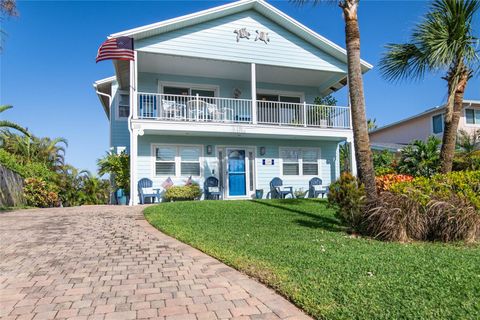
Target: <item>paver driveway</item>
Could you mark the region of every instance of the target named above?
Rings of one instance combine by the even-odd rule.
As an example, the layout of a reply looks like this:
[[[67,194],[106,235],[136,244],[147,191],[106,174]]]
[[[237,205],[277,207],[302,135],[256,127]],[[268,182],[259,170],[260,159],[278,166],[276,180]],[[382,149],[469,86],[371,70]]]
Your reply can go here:
[[[1,249],[0,266],[0,318],[5,319],[62,319],[67,318],[90,319],[132,319],[147,318],[170,319],[309,319],[295,307],[266,287],[210,257],[157,231],[144,220],[140,207],[86,206],[87,207],[26,210],[0,214]]]

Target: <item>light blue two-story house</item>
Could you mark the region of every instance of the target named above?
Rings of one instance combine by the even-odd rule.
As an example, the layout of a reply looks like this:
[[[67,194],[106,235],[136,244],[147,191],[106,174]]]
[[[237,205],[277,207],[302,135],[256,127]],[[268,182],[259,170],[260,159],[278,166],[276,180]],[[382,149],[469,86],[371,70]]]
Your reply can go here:
[[[269,184],[274,177],[280,177],[286,185],[306,190],[311,177],[320,177],[326,186],[339,176],[339,143],[353,143],[349,106],[322,106],[315,104],[315,97],[322,97],[347,85],[347,59],[345,50],[291,18],[271,5],[262,0],[243,0],[173,19],[113,34],[109,37],[129,36],[134,39],[136,61],[114,61],[115,76],[95,82],[94,86],[109,120],[110,126],[110,147],[116,151],[127,150],[131,156],[131,197],[134,204],[138,203],[137,182],[143,178],[149,178],[158,189],[169,176],[176,185],[182,185],[190,176],[201,185],[208,176],[218,177],[224,199],[251,198],[257,189],[263,189],[265,197],[270,189]],[[370,70],[372,66],[362,61],[363,72]]]

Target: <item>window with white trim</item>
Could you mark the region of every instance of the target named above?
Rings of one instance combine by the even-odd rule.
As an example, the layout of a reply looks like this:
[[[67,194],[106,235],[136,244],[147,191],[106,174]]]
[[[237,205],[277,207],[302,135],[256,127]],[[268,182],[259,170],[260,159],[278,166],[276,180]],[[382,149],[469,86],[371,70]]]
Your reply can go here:
[[[469,124],[480,125],[480,110],[478,109],[465,109],[465,111],[466,123]]]
[[[176,162],[177,148],[169,146],[160,146],[155,148],[156,159],[155,160],[155,175],[160,176],[172,175],[176,175]]]
[[[300,162],[299,164],[300,156],[300,151],[299,149],[291,148],[283,148],[281,151],[282,165],[282,169],[283,175],[291,175],[295,176],[300,174]]]
[[[129,94],[120,93],[119,97],[118,110],[118,117],[121,118],[127,118],[129,117],[130,109],[130,103]]]
[[[280,148],[280,156],[282,160],[282,176],[317,176],[319,173],[319,166],[320,150],[317,148]]]
[[[314,176],[318,175],[318,162],[319,154],[318,149],[313,148],[311,149],[303,149],[302,154],[302,171],[303,175],[314,175]]]
[[[180,146],[158,145],[154,147],[155,157],[155,176],[200,176],[201,172],[200,160],[201,152],[201,146]]]
[[[200,176],[200,153],[201,151],[199,147],[193,147],[189,146],[187,147],[180,147],[179,150],[180,162],[181,160],[180,167],[180,176]]]

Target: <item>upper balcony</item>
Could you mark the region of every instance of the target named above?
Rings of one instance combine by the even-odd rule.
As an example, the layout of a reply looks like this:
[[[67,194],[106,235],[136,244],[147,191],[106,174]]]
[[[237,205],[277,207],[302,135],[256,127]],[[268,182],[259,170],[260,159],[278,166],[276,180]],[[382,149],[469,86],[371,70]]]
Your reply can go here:
[[[265,126],[292,128],[297,127],[303,127],[325,129],[350,129],[350,111],[348,107],[334,106],[328,106],[313,104],[243,99],[201,96],[148,93],[137,93],[137,119],[164,121],[182,123],[217,123],[221,124]]]

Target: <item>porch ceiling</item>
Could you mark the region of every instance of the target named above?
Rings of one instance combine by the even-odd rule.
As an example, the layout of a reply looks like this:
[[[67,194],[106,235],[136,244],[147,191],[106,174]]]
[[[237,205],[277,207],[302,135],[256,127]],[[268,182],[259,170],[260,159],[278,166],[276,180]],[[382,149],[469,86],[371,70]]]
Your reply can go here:
[[[190,76],[250,81],[250,65],[245,63],[226,61],[195,58],[180,56],[166,55],[138,52],[139,68],[139,72],[159,73]],[[340,82],[347,76],[343,74],[333,72],[263,65],[257,65],[257,82],[315,87],[319,88],[320,92],[325,92],[334,87],[337,89],[341,88],[344,84]]]

